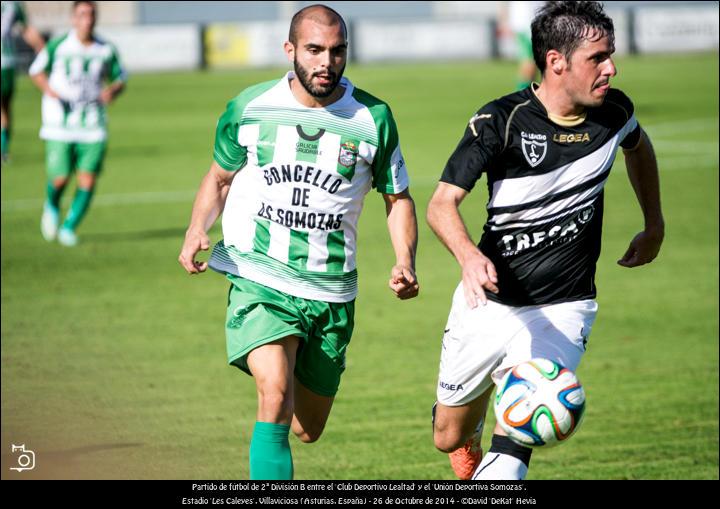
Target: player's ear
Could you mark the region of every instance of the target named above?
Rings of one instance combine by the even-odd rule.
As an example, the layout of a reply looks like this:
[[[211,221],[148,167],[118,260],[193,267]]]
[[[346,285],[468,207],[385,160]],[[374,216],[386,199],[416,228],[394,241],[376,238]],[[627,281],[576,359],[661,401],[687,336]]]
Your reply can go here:
[[[566,67],[566,61],[564,55],[556,50],[549,50],[546,55],[546,68],[550,70],[554,73],[559,75]]]
[[[284,42],[284,50],[288,59],[288,61],[293,62],[295,55],[295,48],[293,44],[289,41]]]

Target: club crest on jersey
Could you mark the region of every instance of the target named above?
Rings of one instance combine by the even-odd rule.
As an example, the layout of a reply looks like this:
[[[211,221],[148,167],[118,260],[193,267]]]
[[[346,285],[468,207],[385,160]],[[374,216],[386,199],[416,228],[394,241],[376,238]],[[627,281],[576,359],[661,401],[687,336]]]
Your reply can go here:
[[[351,180],[354,174],[357,161],[358,151],[358,144],[352,141],[347,141],[341,145],[339,151],[337,171],[349,180]]]
[[[525,158],[531,167],[536,167],[543,161],[547,153],[547,136],[543,134],[528,133],[524,132],[521,132],[522,140],[522,151]]]

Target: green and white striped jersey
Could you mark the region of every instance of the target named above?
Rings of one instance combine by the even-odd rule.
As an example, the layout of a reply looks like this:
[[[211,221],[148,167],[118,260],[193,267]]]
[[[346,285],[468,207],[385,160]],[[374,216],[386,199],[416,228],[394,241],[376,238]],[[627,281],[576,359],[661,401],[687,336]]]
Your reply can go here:
[[[356,246],[358,220],[365,196],[372,186],[381,193],[392,194],[400,193],[408,187],[408,175],[400,149],[397,128],[388,105],[354,86],[344,77],[339,84],[346,91],[339,100],[324,108],[308,108],[299,103],[292,94],[289,83],[295,74],[290,72],[282,79],[250,87],[230,102],[217,125],[214,154],[215,162],[228,171],[242,170],[235,176],[227,198],[222,221],[224,239],[216,245],[210,259],[210,267],[220,272],[235,274],[298,297],[329,302],[345,302],[353,300],[357,293]]]
[[[19,3],[14,1],[2,1],[0,4],[0,39],[1,61],[1,68],[4,69],[14,68],[15,62],[15,49],[12,37],[12,29],[16,22],[26,26],[26,18],[23,10]]]
[[[42,102],[42,124],[40,135],[41,139],[69,142],[91,143],[103,141],[107,138],[105,106],[100,102],[100,94],[106,80],[113,82],[126,80],[126,74],[121,66],[117,52],[112,45],[96,37],[90,45],[83,45],[73,30],[66,35],[52,39],[38,55],[30,67],[29,74],[33,75],[45,72],[49,78],[49,86],[60,96],[61,100],[44,95]]]

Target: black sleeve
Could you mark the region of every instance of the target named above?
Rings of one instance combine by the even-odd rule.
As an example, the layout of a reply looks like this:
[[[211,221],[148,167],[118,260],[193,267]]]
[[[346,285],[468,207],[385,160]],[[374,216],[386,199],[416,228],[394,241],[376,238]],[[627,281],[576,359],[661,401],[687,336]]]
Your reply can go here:
[[[641,132],[641,128],[639,123],[637,123],[636,127],[633,131],[628,134],[620,144],[622,148],[627,149],[632,149],[638,146],[640,140]]]
[[[626,116],[626,122],[630,121],[634,122],[635,126],[623,139],[620,144],[624,149],[632,149],[639,143],[641,130],[640,126],[634,116],[634,105],[628,96],[618,89],[611,89],[612,93],[607,98],[625,110]]]
[[[470,192],[491,160],[503,150],[503,128],[498,109],[491,102],[478,111],[469,121],[464,134],[458,145],[448,161],[441,177],[440,181],[458,186]]]

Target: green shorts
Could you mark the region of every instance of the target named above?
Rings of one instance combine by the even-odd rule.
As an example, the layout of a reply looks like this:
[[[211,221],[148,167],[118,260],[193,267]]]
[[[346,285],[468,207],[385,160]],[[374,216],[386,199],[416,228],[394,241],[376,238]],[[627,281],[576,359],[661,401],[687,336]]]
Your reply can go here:
[[[78,143],[46,140],[46,157],[47,173],[49,178],[66,177],[70,175],[75,169],[96,174],[100,173],[102,169],[102,165],[106,150],[106,142],[86,143]]]
[[[10,99],[12,95],[14,90],[15,78],[15,72],[14,68],[3,68],[0,73],[0,84],[1,96],[3,100]]]
[[[248,354],[255,348],[291,335],[301,338],[294,374],[303,385],[318,395],[332,397],[337,393],[341,376],[345,368],[345,354],[354,328],[354,300],[346,303],[331,303],[292,296],[238,276],[228,275],[231,285],[229,290],[226,323],[226,344],[229,363],[251,374],[247,362]]]

